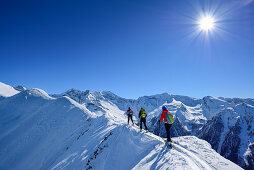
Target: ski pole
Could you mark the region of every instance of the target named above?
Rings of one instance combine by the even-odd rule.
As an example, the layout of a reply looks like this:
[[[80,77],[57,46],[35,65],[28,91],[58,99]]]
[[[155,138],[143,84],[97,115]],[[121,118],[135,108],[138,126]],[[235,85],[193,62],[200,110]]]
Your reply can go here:
[[[160,121],[158,121],[159,125],[159,138],[160,136]]]

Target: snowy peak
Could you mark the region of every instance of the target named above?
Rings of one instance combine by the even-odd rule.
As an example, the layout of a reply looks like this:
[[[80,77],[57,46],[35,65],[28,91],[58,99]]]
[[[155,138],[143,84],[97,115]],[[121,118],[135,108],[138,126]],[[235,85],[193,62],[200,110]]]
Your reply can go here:
[[[49,100],[55,99],[54,98],[50,96],[44,91],[40,89],[36,88],[30,88],[32,89],[28,89],[23,91],[19,93],[20,94],[16,96],[19,97],[17,96],[22,96],[26,98],[27,99],[29,97],[37,97]]]
[[[171,96],[171,95],[167,93],[161,93],[163,94],[159,94],[147,96],[139,97],[138,100],[140,101],[144,101],[148,99],[159,99],[166,100],[172,97]]]
[[[20,91],[24,91],[28,89],[24,86],[20,85],[19,85],[15,87],[15,90]]]
[[[71,139],[76,137],[76,134],[81,133],[83,127],[90,125],[86,123],[89,113],[88,113],[74,101],[65,97],[56,99],[48,96],[43,90],[37,89],[28,89],[14,96],[8,98],[0,102],[0,152],[1,158],[0,165],[0,169],[48,169],[49,165],[66,150],[66,146],[70,145],[72,141]]]
[[[243,167],[247,166],[246,160],[244,156],[249,144],[254,141],[254,107],[245,103],[241,103],[234,106],[230,107],[223,109],[204,125],[200,133],[200,137],[205,140],[212,144],[213,148],[218,151],[221,155]],[[254,159],[254,155],[251,159],[249,154],[249,160]]]
[[[87,91],[82,91],[75,89],[71,89],[61,94],[60,96],[68,96],[79,103],[83,103],[84,102],[86,98],[89,93],[88,89]]]
[[[89,102],[96,101],[100,99],[103,99],[103,96],[101,92],[91,91],[89,90],[83,91],[75,89],[71,89],[63,93],[58,95],[59,94],[51,95],[55,97],[64,96],[68,96],[77,102],[81,104]]]
[[[100,92],[87,90],[86,91],[82,91],[74,89],[71,89],[61,94],[56,94],[51,96],[56,97],[67,96],[79,103],[86,106],[89,110],[94,111],[102,110],[102,106],[101,103],[103,102],[107,102],[116,105],[122,110],[127,110],[127,108],[133,105],[133,100],[125,99],[118,96],[111,92],[107,91]]]
[[[13,87],[6,84],[0,82],[0,98],[1,96],[4,97],[9,97],[14,95],[20,92],[19,91],[15,90]]]

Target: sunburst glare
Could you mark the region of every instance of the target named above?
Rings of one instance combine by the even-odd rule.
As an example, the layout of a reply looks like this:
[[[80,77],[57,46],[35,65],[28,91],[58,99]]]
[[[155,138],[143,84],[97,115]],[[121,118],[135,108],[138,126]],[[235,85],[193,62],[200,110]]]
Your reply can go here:
[[[202,17],[199,22],[199,27],[201,30],[208,31],[213,29],[215,24],[215,21],[213,17],[211,16],[204,16],[206,17]]]

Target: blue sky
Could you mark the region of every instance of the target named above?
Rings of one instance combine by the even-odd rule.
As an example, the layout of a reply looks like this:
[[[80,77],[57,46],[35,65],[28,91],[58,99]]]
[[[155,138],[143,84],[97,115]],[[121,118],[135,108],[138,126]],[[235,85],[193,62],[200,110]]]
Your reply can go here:
[[[196,97],[203,97],[208,95],[218,97],[254,97],[254,15],[254,3],[250,0],[212,1],[181,0],[177,1],[131,0],[122,1],[116,0],[101,1],[97,0],[77,0],[71,1],[59,0],[25,1],[0,1],[0,81],[14,86],[22,84],[28,87],[38,87],[49,93],[60,93],[72,88],[83,90],[89,89],[103,91],[108,90],[127,98],[136,98],[140,96],[156,94],[165,92]],[[212,14],[215,20],[215,29],[209,31],[208,35],[198,29],[197,21],[202,15],[207,13]]]

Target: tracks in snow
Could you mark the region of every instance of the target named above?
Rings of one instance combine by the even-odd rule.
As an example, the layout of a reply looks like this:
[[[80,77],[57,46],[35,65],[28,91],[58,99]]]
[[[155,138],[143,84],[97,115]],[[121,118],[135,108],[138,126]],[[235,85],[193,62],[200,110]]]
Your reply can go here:
[[[206,162],[202,160],[203,159],[199,157],[194,154],[193,152],[189,151],[186,149],[177,144],[174,144],[174,147],[177,152],[184,157],[186,157],[186,155],[189,159],[189,156],[191,160],[197,167],[198,165],[198,169],[210,170],[214,169],[210,167]],[[195,167],[194,169],[196,169]]]
[[[149,164],[149,168],[156,169],[164,169],[166,168],[177,169],[180,167],[173,161],[175,161],[172,157],[176,158],[176,160],[179,160],[178,164],[187,163],[190,167],[191,169],[196,170],[210,170],[214,169],[209,164],[196,154],[186,149],[179,143],[173,143],[174,149],[168,149],[162,145],[160,144],[155,146],[156,150],[156,152],[152,152],[147,155],[138,163],[137,167],[134,168],[138,169],[140,164],[141,165],[145,167],[147,166],[144,164]],[[149,133],[143,133],[141,134],[146,135],[152,138],[155,138],[159,140],[163,143],[164,143],[161,138],[153,134]],[[129,126],[129,128],[132,128],[137,130],[137,127]],[[157,165],[161,162],[164,162],[164,165]]]

